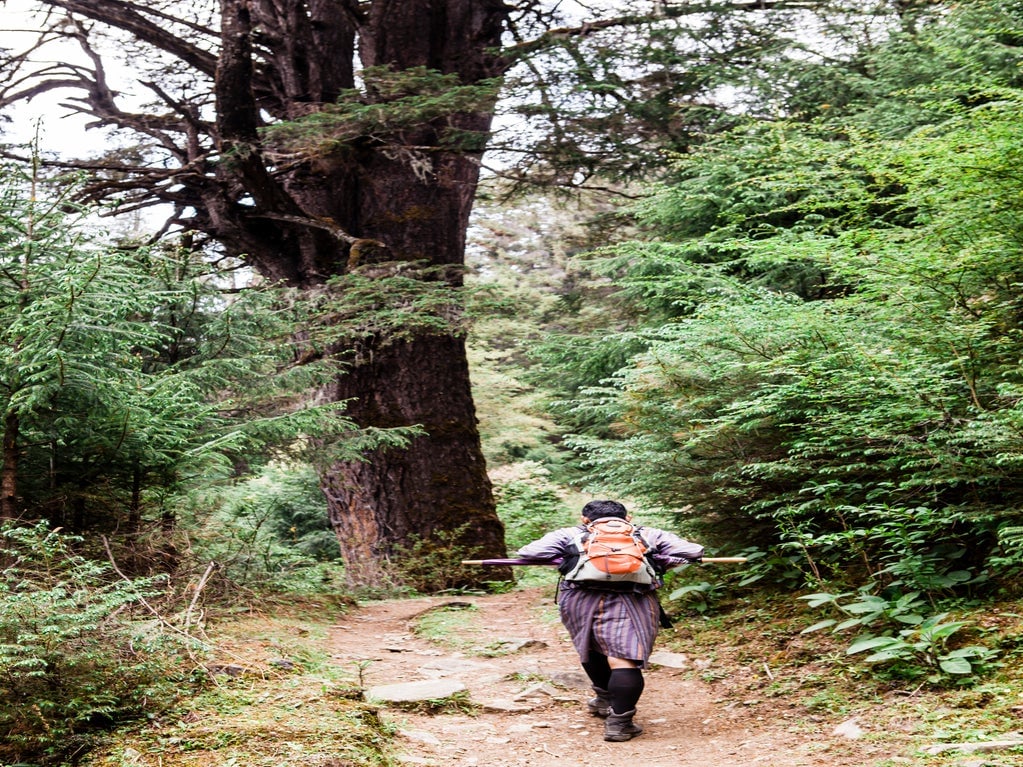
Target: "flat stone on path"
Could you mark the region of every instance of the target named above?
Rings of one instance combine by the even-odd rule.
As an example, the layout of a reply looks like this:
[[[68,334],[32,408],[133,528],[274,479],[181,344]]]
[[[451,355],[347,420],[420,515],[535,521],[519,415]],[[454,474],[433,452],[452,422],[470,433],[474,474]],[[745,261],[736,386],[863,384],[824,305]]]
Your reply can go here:
[[[591,681],[581,672],[570,671],[568,672],[557,672],[549,675],[548,678],[554,683],[563,687],[570,688],[580,688],[588,690],[591,686]]]
[[[514,696],[514,701],[521,701],[537,695],[544,695],[553,698],[557,695],[557,691],[552,687],[545,683],[538,683],[530,686],[520,692]]]
[[[859,724],[856,718],[851,718],[838,725],[833,729],[832,734],[854,740],[861,738],[864,734],[864,730]]]
[[[654,651],[649,658],[649,662],[652,664],[671,668],[684,669],[690,667],[690,659],[684,654],[665,651]]]
[[[419,671],[424,675],[434,678],[444,677],[463,672],[490,670],[495,668],[492,664],[454,657],[446,657],[428,663],[420,667]]]
[[[446,699],[467,688],[461,681],[446,679],[429,680],[383,685],[373,687],[367,690],[364,696],[367,701],[378,702],[404,703]]]
[[[936,755],[951,751],[958,751],[969,754],[974,753],[987,753],[1023,747],[1023,738],[1007,740],[957,743],[941,743],[922,748],[923,752],[930,755]]]
[[[525,649],[541,649],[547,647],[547,643],[539,640],[528,638],[506,638],[495,641],[492,645],[493,648],[500,652],[509,654],[518,652]]]
[[[495,699],[484,702],[480,704],[485,711],[489,711],[497,713],[522,713],[531,712],[535,707],[515,701],[503,699]]]

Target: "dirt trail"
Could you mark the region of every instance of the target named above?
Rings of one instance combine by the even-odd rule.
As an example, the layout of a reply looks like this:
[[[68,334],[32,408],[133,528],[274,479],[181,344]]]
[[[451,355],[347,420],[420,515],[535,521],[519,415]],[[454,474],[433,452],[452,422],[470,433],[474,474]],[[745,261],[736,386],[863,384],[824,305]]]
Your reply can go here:
[[[402,758],[408,764],[499,767],[585,765],[608,767],[728,766],[753,765],[760,767],[863,767],[892,756],[865,740],[850,740],[832,731],[841,720],[825,721],[786,708],[785,702],[770,703],[742,697],[701,680],[699,671],[658,666],[649,671],[636,720],[646,733],[623,744],[602,741],[602,721],[586,713],[583,703],[591,694],[566,633],[559,623],[547,589],[533,589],[483,597],[400,600],[370,603],[350,615],[331,637],[336,661],[363,665],[366,687],[434,678],[455,679],[465,684],[473,702],[485,708],[471,715],[457,712],[427,715],[387,708],[384,715],[399,728]],[[417,616],[454,602],[470,603],[473,607],[459,611],[456,628],[444,642],[430,641],[412,633]],[[524,645],[513,652],[487,657],[486,648],[517,646],[497,644],[506,641]],[[495,705],[519,710],[491,710],[486,706]],[[692,658],[693,668],[700,668],[701,659]]]

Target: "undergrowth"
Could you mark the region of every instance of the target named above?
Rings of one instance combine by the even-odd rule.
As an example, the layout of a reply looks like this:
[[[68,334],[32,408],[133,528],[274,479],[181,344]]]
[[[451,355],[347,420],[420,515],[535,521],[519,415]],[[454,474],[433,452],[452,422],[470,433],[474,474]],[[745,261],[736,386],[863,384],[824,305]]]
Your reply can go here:
[[[209,631],[216,645],[216,656],[207,665],[213,675],[205,689],[145,723],[110,734],[82,763],[82,767],[121,767],[126,764],[158,763],[165,767],[364,767],[397,767],[388,750],[394,729],[379,717],[376,708],[363,702],[362,665],[329,655],[324,642],[332,625],[343,619],[343,607],[321,601],[294,600],[290,605],[276,605],[266,611],[252,609],[214,616]]]
[[[88,560],[73,551],[77,538],[61,535],[41,524],[34,527],[5,526],[0,532],[0,690],[0,763],[58,764],[88,749],[96,732],[121,722],[154,715],[194,683],[192,657],[201,650],[195,640],[141,609],[148,599],[159,595],[163,583],[158,578],[120,578],[109,565]]]
[[[849,639],[839,633],[803,631],[817,617],[790,593],[762,591],[753,592],[719,591],[713,603],[699,608],[674,606],[674,628],[662,633],[657,645],[686,655],[693,661],[687,675],[710,685],[714,695],[752,709],[760,719],[785,726],[789,731],[820,732],[823,720],[835,724],[851,720],[864,729],[866,736],[899,758],[893,762],[878,758],[877,765],[895,764],[946,767],[963,764],[964,754],[954,749],[935,755],[925,750],[938,744],[978,742],[1010,738],[1020,732],[1020,713],[1023,709],[1023,604],[1016,600],[961,607],[957,612],[958,631],[949,633],[947,651],[984,645],[993,657],[973,674],[939,678],[933,673],[937,664],[920,659],[924,673],[904,665],[864,661],[864,653],[848,651]],[[983,765],[1014,765],[1018,755],[1011,749],[990,755]],[[904,624],[915,630],[919,624]]]

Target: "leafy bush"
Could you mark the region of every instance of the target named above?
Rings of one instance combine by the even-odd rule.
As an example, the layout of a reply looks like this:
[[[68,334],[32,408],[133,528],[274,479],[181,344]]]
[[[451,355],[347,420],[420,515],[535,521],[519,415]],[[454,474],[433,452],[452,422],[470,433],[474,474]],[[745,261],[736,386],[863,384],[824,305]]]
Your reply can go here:
[[[919,625],[898,631],[896,636],[869,636],[860,638],[846,649],[848,655],[870,651],[864,662],[878,664],[898,664],[911,670],[909,676],[915,677],[930,669],[929,682],[938,683],[944,680],[944,675],[957,676],[968,676],[981,670],[995,655],[994,651],[984,646],[972,645],[949,650],[946,644],[950,637],[966,625],[963,621],[945,621],[946,613],[925,618]]]
[[[550,482],[548,473],[544,468],[532,463],[518,464],[516,476],[495,484],[498,514],[505,526],[505,536],[508,549],[511,553],[555,528],[572,525],[578,522],[578,514],[572,511],[559,494],[558,488]]]
[[[781,547],[766,550],[755,547],[750,547],[739,552],[747,561],[737,582],[738,587],[748,586],[762,581],[779,585],[788,590],[799,589],[805,582],[805,575],[800,566],[800,556],[786,551]]]
[[[701,582],[688,584],[672,590],[667,599],[673,602],[680,601],[699,614],[705,614],[711,609],[712,605],[724,589],[724,583],[720,582],[712,583],[708,581],[699,581]]]
[[[991,567],[999,569],[1005,582],[1010,584],[1014,580],[1018,583],[1018,578],[1014,579],[1011,576],[1018,576],[1023,568],[1023,526],[1008,524],[1004,524],[997,530],[998,548],[995,554],[989,558],[988,562]]]
[[[172,698],[187,672],[176,660],[182,648],[179,643],[144,629],[146,624],[132,620],[128,608],[142,598],[159,592],[155,579],[126,580],[113,577],[110,568],[75,555],[70,547],[77,539],[62,536],[42,525],[21,528],[9,524],[0,529],[0,561],[5,566],[0,581],[0,730],[8,734],[0,744],[0,763],[13,763],[30,759],[50,760],[87,747],[90,730],[155,711]]]
[[[0,413],[7,450],[1,517],[42,517],[73,532],[104,531],[135,546],[155,517],[166,531],[174,516],[167,506],[153,514],[166,496],[227,479],[254,456],[285,447],[291,455],[318,450],[354,456],[373,444],[399,441],[410,429],[360,430],[343,415],[343,403],[314,403],[312,394],[337,373],[324,358],[296,364],[295,338],[309,322],[310,305],[271,285],[226,292],[213,262],[188,247],[132,247],[130,243],[114,243],[94,226],[100,210],[75,201],[88,197],[72,177],[50,184],[39,176],[40,161],[28,165],[0,162],[0,387]]]
[[[467,527],[463,526],[451,531],[440,531],[431,537],[412,536],[408,544],[398,549],[391,558],[396,584],[381,584],[382,588],[397,587],[423,593],[436,593],[441,591],[459,589],[466,584],[465,570],[459,565],[460,561],[471,556],[473,549],[466,541]]]
[[[833,520],[822,520],[797,509],[777,516],[782,541],[778,548],[800,558],[808,580],[817,584],[831,579],[845,582],[866,580],[886,589],[919,590],[934,595],[950,596],[985,587],[988,583],[987,571],[979,566],[989,547],[985,540],[987,521],[982,518],[967,517],[950,509],[936,510],[922,506],[905,508],[877,504],[873,506],[833,506]]]
[[[889,596],[870,593],[872,583],[855,592],[835,594],[821,592],[800,597],[812,608],[832,608],[844,616],[841,620],[829,618],[818,622],[803,630],[804,635],[830,627],[834,633],[857,629],[861,632],[845,651],[847,655],[870,653],[863,658],[865,663],[884,668],[890,676],[915,679],[921,677],[933,684],[943,684],[953,680],[966,681],[988,669],[997,652],[981,645],[969,645],[953,648],[948,645],[953,636],[968,625],[965,621],[951,621],[945,612],[924,617],[930,606],[920,592],[897,593]]]
[[[652,506],[673,508],[684,498],[709,544],[754,545],[800,555],[809,581],[897,582],[935,594],[970,589],[992,573],[987,557],[1019,557],[1013,532],[1022,522],[1023,379],[1020,375],[1021,187],[1018,168],[1023,95],[1017,79],[1020,48],[994,44],[995,28],[1016,35],[1023,26],[1019,3],[992,3],[988,14],[973,15],[964,5],[921,26],[913,47],[962,66],[927,67],[929,80],[906,83],[899,67],[878,67],[872,87],[884,109],[901,100],[914,116],[901,130],[874,131],[861,115],[832,110],[816,121],[750,119],[741,128],[712,138],[677,161],[678,181],[646,200],[643,213],[661,240],[626,244],[598,254],[625,294],[649,306],[649,323],[602,341],[607,346],[637,338],[642,345],[618,371],[579,389],[569,405],[577,432],[564,440],[584,457],[588,482]],[[861,54],[875,62],[904,62],[904,40]]]

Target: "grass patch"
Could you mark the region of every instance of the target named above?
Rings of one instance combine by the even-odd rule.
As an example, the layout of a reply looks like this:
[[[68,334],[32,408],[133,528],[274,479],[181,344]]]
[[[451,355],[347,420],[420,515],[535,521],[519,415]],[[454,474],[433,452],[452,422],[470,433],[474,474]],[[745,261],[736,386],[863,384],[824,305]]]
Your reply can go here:
[[[465,689],[444,698],[417,701],[397,702],[393,701],[388,703],[388,707],[411,713],[430,715],[452,714],[473,716],[479,713],[480,707],[471,701],[471,693]]]
[[[417,616],[413,623],[412,630],[419,638],[450,648],[464,650],[473,647],[475,636],[479,633],[479,629],[473,626],[473,617],[479,611],[475,604],[468,602],[452,602],[431,608]]]
[[[84,767],[122,767],[133,764],[158,764],[165,767],[393,767],[401,764],[389,753],[394,730],[362,699],[357,667],[334,664],[325,642],[335,615],[293,605],[284,615],[272,618],[252,612],[223,618],[207,631],[217,647],[217,658],[205,665],[213,675],[204,691],[143,724],[112,733],[78,763]]]

